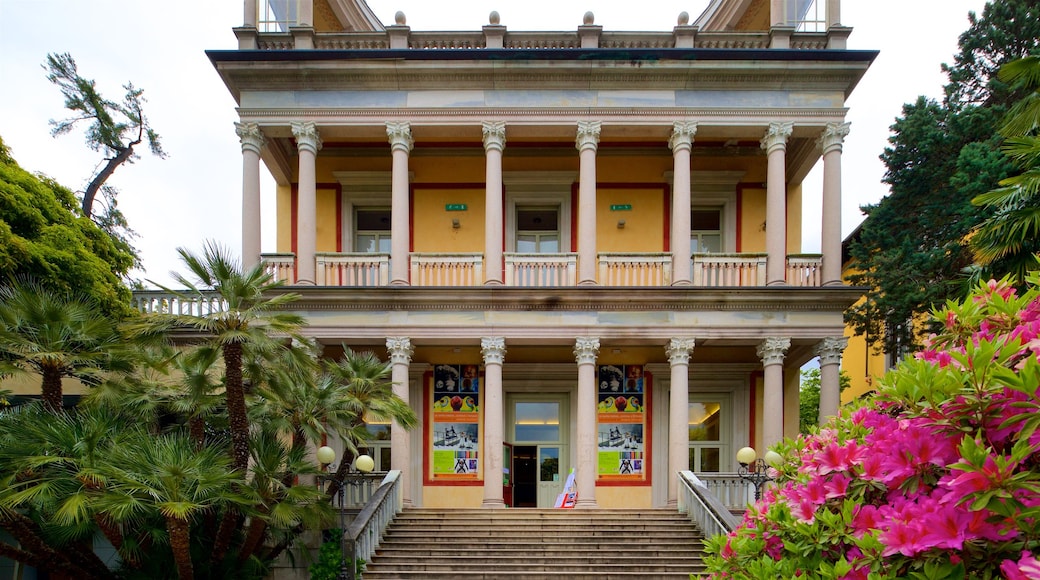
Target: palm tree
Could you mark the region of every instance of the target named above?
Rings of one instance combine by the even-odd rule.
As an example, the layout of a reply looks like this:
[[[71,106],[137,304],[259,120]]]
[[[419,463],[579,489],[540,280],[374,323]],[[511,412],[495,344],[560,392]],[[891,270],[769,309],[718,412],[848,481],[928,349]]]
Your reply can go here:
[[[300,297],[294,293],[274,293],[283,283],[277,281],[258,264],[245,272],[227,250],[212,242],[206,242],[201,257],[184,248],[177,250],[193,279],[177,273],[173,274],[174,279],[185,287],[184,291],[166,290],[176,294],[183,300],[194,300],[200,305],[210,303],[215,293],[221,305],[212,309],[200,307],[195,315],[157,315],[148,320],[138,331],[164,332],[179,327],[192,328],[209,337],[209,343],[221,350],[225,369],[224,394],[232,443],[233,468],[245,472],[249,459],[249,422],[247,414],[245,385],[243,379],[243,354],[246,347],[257,356],[270,355],[284,348],[280,338],[292,338],[305,321],[300,315],[278,311]]]
[[[358,453],[358,448],[364,446],[369,434],[365,424],[365,420],[392,421],[407,429],[413,428],[418,422],[415,413],[400,397],[393,393],[390,378],[392,367],[390,363],[381,361],[371,352],[357,353],[344,345],[344,354],[341,360],[329,365],[327,370],[332,379],[343,387],[343,398],[339,404],[341,410],[336,413],[336,430],[345,446],[343,456],[326,492],[330,502],[343,485],[349,469]]]
[[[105,371],[128,369],[128,349],[123,349],[124,339],[117,330],[116,322],[106,315],[89,299],[77,296],[56,294],[32,281],[0,288],[0,375],[17,372],[33,372],[40,375],[42,397],[48,409],[57,411],[63,408],[62,378],[74,377],[89,385],[95,385],[100,382]]]
[[[1001,81],[1018,85],[1030,92],[1013,106],[1005,118],[1000,133],[1005,139],[1002,150],[1023,172],[1001,181],[999,188],[972,199],[974,205],[995,208],[995,214],[980,224],[970,242],[978,262],[996,271],[991,274],[998,277],[1007,272],[1018,282],[1024,281],[1026,273],[1040,266],[1040,197],[1040,138],[1037,134],[1040,123],[1040,56],[1029,56],[1004,65],[998,75]]]
[[[135,444],[113,449],[107,462],[108,486],[96,503],[97,507],[118,522],[139,521],[160,517],[163,521],[178,576],[181,580],[194,579],[194,567],[191,555],[191,530],[193,521],[202,515],[222,509],[240,509],[253,503],[253,498],[241,492],[241,472],[234,470],[223,446],[215,445],[196,448],[188,437],[178,432],[147,438]]]

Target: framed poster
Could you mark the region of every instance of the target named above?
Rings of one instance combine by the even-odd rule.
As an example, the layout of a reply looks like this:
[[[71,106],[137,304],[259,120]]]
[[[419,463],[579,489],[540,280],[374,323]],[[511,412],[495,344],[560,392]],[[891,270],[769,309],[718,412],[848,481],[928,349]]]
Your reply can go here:
[[[641,365],[603,365],[598,368],[597,413],[597,477],[598,481],[643,482],[648,479],[649,468],[647,453],[648,448],[647,410],[649,392]]]
[[[431,476],[434,481],[474,481],[479,478],[481,442],[480,433],[480,386],[479,365],[453,365],[439,364],[434,366],[432,392],[430,399],[432,421],[430,442]]]

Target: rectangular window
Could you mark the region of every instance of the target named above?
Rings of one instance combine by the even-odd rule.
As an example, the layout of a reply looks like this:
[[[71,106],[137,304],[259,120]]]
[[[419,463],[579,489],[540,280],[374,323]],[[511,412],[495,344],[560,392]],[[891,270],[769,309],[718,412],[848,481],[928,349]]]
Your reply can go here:
[[[268,33],[289,32],[289,27],[298,24],[298,0],[260,0],[257,4],[257,28],[259,32]]]
[[[391,460],[390,433],[391,424],[387,423],[380,423],[370,422],[365,425],[369,435],[367,442],[367,447],[358,450],[361,452],[369,455],[374,459],[375,463],[374,471],[379,472],[386,472],[390,470]]]
[[[391,213],[389,208],[373,208],[368,207],[356,209],[355,214],[355,238],[354,251],[360,253],[391,253],[391,223],[390,219]]]
[[[716,401],[690,401],[689,406],[689,448],[690,470],[699,473],[718,473],[721,469],[722,455],[729,447],[724,440],[723,424],[723,403]]]
[[[703,209],[692,209],[691,214],[691,249],[693,253],[718,253],[722,251],[722,210],[718,208],[705,208]]]
[[[559,207],[516,207],[516,251],[522,253],[560,253]]]

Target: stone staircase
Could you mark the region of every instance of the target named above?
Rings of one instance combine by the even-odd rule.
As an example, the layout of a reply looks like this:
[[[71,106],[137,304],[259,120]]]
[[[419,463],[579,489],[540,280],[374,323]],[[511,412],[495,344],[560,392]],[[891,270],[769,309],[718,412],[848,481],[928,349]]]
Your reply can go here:
[[[364,580],[395,579],[459,580],[486,579],[490,580],[581,579],[593,580],[676,579],[689,580],[690,573],[702,573],[702,534],[685,515],[666,509],[599,509],[593,510],[553,509],[458,509],[410,508],[398,515],[363,573]]]

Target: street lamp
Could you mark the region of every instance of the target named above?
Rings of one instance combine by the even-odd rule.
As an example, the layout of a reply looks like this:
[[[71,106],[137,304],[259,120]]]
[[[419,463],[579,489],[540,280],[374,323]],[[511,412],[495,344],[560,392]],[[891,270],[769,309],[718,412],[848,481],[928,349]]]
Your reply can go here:
[[[355,576],[355,565],[353,556],[348,567],[345,545],[346,534],[345,511],[345,492],[346,486],[357,486],[362,484],[364,479],[355,477],[349,477],[340,484],[337,493],[339,504],[340,536],[340,544],[341,560],[339,580],[353,580]],[[334,470],[335,466],[333,462],[336,456],[335,452],[330,446],[322,446],[315,453],[323,472]],[[374,468],[375,464],[374,459],[366,454],[356,457],[354,464],[355,471],[363,475],[370,473]],[[319,477],[324,482],[331,480],[332,476],[326,473]],[[351,554],[354,551],[352,545]]]
[[[736,457],[739,464],[738,475],[743,479],[755,486],[755,502],[761,499],[762,486],[773,479],[768,472],[769,467],[774,467],[782,462],[782,457],[776,452],[771,450],[767,451],[764,458],[757,458],[757,453],[753,447],[744,447],[737,452]]]

